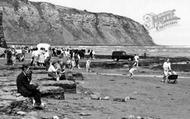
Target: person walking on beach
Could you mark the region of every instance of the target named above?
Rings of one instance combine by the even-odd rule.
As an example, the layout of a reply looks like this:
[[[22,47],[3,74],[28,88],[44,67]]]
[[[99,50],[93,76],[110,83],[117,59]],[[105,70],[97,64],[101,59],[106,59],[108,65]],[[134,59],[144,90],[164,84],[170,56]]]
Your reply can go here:
[[[164,74],[162,82],[164,82],[168,79],[167,78],[171,72],[172,71],[171,66],[170,59],[169,58],[167,59],[166,60],[163,64],[163,76]]]
[[[138,67],[139,63],[139,56],[136,54],[135,53],[134,59],[136,63],[136,67]]]

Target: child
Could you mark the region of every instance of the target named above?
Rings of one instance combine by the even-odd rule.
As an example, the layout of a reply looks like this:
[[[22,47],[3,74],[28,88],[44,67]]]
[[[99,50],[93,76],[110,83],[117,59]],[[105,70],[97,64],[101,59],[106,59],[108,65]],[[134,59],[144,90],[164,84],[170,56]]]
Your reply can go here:
[[[86,71],[89,72],[90,72],[90,67],[91,61],[89,57],[86,61]]]
[[[132,79],[133,79],[134,71],[138,69],[136,69],[137,62],[135,61],[131,61],[133,60],[129,59],[130,63],[129,61],[129,78]]]
[[[75,65],[76,66],[75,60],[76,59],[72,58],[71,63],[71,70],[74,70]]]

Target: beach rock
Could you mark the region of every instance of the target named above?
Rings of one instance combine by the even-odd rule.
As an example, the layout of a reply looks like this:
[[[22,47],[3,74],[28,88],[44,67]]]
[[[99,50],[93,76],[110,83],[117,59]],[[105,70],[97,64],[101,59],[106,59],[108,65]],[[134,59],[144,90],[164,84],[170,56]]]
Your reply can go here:
[[[40,87],[42,88],[40,90],[42,97],[50,97],[63,100],[65,99],[64,93],[64,89],[60,87],[54,86],[48,86],[44,87]]]
[[[49,81],[43,81],[39,82],[41,83],[41,89],[42,87],[41,91],[42,90],[44,89],[42,88],[49,89],[44,87],[50,86],[51,88],[51,86],[55,88],[56,87],[58,87],[61,91],[61,89],[64,90],[65,93],[76,93],[76,89],[77,85],[75,82],[67,80],[53,81],[49,80],[51,81],[47,80]]]
[[[59,119],[59,117],[57,116],[53,116],[52,119]]]
[[[22,111],[18,111],[17,113],[18,115],[22,115],[22,116],[26,115],[26,112]]]

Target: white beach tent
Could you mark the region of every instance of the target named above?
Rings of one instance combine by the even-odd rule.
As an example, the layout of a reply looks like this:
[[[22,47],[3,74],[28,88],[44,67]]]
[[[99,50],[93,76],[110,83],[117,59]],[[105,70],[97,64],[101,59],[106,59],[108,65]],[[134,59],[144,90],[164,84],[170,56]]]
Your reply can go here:
[[[37,44],[38,51],[39,50],[44,49],[49,52],[49,51],[51,47],[51,45],[47,43],[41,43]]]

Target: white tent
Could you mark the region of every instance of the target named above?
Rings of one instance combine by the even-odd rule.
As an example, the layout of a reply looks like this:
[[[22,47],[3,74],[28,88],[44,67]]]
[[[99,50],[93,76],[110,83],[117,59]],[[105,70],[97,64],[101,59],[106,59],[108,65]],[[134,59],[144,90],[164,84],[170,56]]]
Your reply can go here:
[[[38,51],[39,50],[43,49],[42,48],[48,51],[50,50],[51,45],[47,43],[41,43],[37,44]]]

